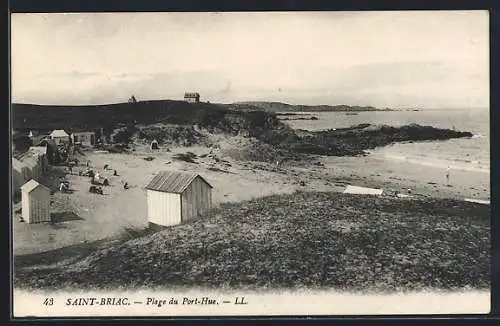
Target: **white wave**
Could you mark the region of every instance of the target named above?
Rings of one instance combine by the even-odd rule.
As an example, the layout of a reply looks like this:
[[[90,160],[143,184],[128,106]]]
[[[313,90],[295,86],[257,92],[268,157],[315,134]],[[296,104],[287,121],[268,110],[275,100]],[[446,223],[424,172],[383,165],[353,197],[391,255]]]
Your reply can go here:
[[[447,169],[448,167],[452,170],[459,171],[475,172],[486,173],[490,173],[490,167],[478,167],[471,164],[456,164],[456,161],[442,160],[435,159],[433,160],[422,160],[421,158],[415,157],[416,158],[401,155],[385,154],[383,158],[394,161],[402,161],[423,166],[427,166],[437,168]],[[477,161],[470,162],[477,165],[481,162]]]

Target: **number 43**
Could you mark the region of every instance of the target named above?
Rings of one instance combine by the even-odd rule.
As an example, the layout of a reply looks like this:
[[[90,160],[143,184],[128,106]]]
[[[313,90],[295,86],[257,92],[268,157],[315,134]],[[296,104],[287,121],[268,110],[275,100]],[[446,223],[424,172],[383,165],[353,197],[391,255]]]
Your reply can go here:
[[[49,306],[53,305],[54,301],[53,298],[45,298],[44,302],[43,303],[44,305]]]

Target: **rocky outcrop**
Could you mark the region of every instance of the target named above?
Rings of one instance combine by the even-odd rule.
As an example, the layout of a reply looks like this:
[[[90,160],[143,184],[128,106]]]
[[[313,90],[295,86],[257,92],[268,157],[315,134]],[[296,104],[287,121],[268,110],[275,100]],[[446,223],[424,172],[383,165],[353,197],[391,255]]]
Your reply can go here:
[[[395,127],[384,125],[361,124],[353,127],[333,130],[310,132],[302,130],[295,132],[291,131],[283,132],[278,135],[274,135],[264,140],[280,148],[286,148],[289,150],[304,153],[334,156],[340,156],[361,155],[368,150],[398,142],[417,141],[446,140],[456,138],[471,137],[472,133],[412,124],[399,127]]]

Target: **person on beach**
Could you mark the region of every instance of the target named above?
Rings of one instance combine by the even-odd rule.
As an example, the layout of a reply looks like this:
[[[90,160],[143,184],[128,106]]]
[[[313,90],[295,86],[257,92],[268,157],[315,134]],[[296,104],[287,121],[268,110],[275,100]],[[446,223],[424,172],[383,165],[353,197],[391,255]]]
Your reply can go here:
[[[447,184],[448,182],[449,184],[450,171],[450,167],[448,166],[446,170],[445,176]]]

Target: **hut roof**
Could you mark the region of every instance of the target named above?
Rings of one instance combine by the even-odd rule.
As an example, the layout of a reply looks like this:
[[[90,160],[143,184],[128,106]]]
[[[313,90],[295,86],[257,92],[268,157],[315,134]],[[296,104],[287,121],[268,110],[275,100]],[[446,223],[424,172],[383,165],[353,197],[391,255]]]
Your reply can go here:
[[[47,153],[47,147],[45,146],[31,146],[29,150],[35,153],[41,154],[42,155],[46,155]]]
[[[39,187],[41,187],[47,190],[51,190],[50,189],[43,185],[32,179],[31,180],[25,183],[21,188],[21,190],[29,193],[33,191],[35,189]]]
[[[151,181],[146,187],[146,189],[163,192],[176,193],[180,194],[184,192],[191,183],[199,176],[211,189],[212,187],[206,180],[196,173],[175,171],[162,171],[154,177]]]
[[[22,162],[25,166],[29,167],[33,167],[37,166],[40,155],[41,157],[45,152],[46,154],[46,148],[42,147],[44,150],[44,152],[41,151],[43,150],[33,149],[33,147],[29,147],[31,148],[27,151],[23,153],[16,155],[15,158]],[[37,148],[41,148],[38,145]]]
[[[63,130],[55,130],[51,132],[50,136],[53,137],[69,137],[69,135]]]
[[[13,170],[19,171],[23,171],[21,170],[28,167],[23,163],[23,162],[18,159],[14,157],[12,159],[12,166]]]
[[[96,133],[92,131],[73,131],[72,134],[75,135],[90,135],[88,134],[92,135]]]

